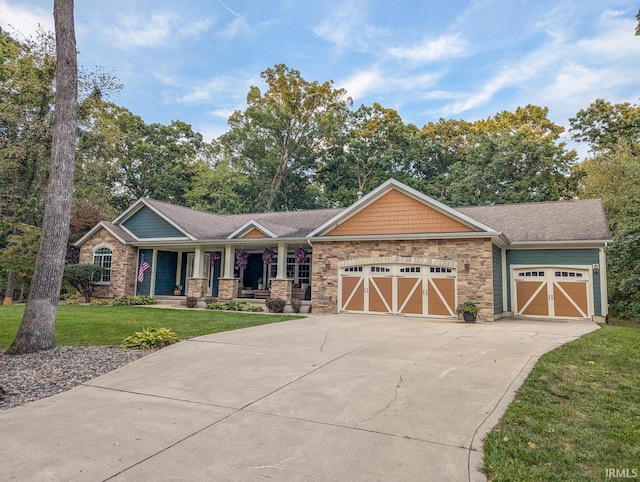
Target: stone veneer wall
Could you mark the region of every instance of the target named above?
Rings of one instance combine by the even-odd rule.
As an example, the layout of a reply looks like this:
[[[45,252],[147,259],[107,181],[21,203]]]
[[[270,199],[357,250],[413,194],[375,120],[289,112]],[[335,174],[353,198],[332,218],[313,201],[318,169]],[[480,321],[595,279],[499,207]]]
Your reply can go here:
[[[271,298],[277,298],[285,300],[289,302],[291,299],[291,292],[293,280],[289,279],[276,279],[271,279]]]
[[[103,284],[95,287],[93,297],[96,298],[113,298],[124,295],[131,296],[135,295],[135,290],[137,274],[137,250],[135,247],[123,245],[113,236],[106,229],[102,228],[80,247],[80,253],[79,262],[85,264],[93,264],[93,252],[100,247],[106,247],[112,250],[112,257],[111,280],[110,284]]]
[[[237,291],[239,282],[239,278],[219,278],[218,299],[223,300],[234,300],[237,296]]]
[[[490,239],[468,239],[454,240],[447,240],[368,241],[356,241],[314,242],[312,268],[312,304],[314,313],[336,313],[338,308],[338,262],[343,260],[397,256],[402,257],[417,257],[457,262],[458,303],[468,300],[474,301],[482,307],[478,317],[479,321],[493,321],[492,244]],[[469,272],[464,269],[464,260],[470,260]]]

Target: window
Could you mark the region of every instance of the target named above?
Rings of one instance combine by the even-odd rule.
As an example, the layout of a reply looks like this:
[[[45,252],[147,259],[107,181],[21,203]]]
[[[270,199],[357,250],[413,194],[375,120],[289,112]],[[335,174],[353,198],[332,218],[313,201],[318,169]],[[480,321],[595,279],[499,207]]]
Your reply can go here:
[[[101,283],[110,283],[111,278],[112,256],[112,250],[108,248],[98,248],[94,253],[93,264],[101,266],[105,269],[99,281]]]
[[[400,268],[400,272],[403,273],[420,273],[421,271],[421,267],[402,267],[404,268]]]
[[[449,268],[431,267],[430,270],[431,273],[451,273],[453,269]]]

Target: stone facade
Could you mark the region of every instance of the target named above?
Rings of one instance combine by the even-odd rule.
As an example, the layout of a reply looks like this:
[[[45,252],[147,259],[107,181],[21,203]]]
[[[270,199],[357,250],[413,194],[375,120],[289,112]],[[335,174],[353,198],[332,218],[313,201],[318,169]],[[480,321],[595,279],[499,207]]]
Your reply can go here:
[[[292,279],[271,279],[271,298],[275,298],[282,299],[287,301],[291,301],[291,292],[293,281]]]
[[[219,278],[218,299],[223,300],[231,300],[237,298],[237,292],[238,288],[239,280],[238,278]]]
[[[459,304],[469,299],[482,307],[478,317],[479,321],[493,321],[492,248],[491,239],[479,239],[408,240],[404,241],[356,241],[314,242],[312,269],[312,305],[315,313],[336,313],[338,308],[338,261],[363,258],[408,257],[417,257],[455,262],[457,269],[457,287]],[[465,260],[469,265],[469,269],[465,270]]]
[[[137,250],[135,247],[123,245],[113,236],[106,229],[102,228],[83,244],[80,249],[80,253],[79,262],[83,264],[92,264],[95,250],[104,247],[112,250],[111,280],[109,284],[100,284],[94,288],[93,298],[113,298],[124,295],[131,296],[135,295],[135,291],[137,274]]]
[[[188,280],[188,289],[187,296],[190,297],[200,298],[205,296],[208,286],[208,278],[197,278],[189,277]]]

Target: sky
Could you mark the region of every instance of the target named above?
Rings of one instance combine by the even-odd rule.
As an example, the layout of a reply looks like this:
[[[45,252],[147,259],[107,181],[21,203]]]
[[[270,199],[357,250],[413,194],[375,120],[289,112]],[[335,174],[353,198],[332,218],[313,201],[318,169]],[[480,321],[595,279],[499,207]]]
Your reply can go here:
[[[265,90],[259,73],[281,62],[298,71],[307,81],[334,81],[334,86],[346,89],[355,107],[376,103],[397,110],[404,121],[420,127],[439,118],[473,121],[530,104],[548,107],[550,120],[566,127],[574,115],[596,99],[637,104],[640,96],[640,37],[634,36],[639,3],[627,0],[184,0],[75,0],[75,18],[79,63],[86,68],[102,67],[120,79],[124,88],[110,100],[142,117],[148,123],[180,120],[189,124],[208,141],[226,132],[229,114],[246,108],[246,95],[253,84]],[[38,25],[53,31],[53,0],[0,0],[0,27],[12,33],[33,34]]]

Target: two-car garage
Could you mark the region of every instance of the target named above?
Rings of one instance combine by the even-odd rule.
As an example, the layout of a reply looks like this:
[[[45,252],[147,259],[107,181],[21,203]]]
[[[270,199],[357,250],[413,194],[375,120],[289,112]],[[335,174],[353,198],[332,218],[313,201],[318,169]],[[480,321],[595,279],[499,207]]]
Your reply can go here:
[[[450,262],[426,262],[418,263],[413,260],[386,262],[379,260],[362,260],[362,262],[345,262],[339,268],[339,307],[342,312],[389,314],[456,318],[457,285],[455,264]]]

